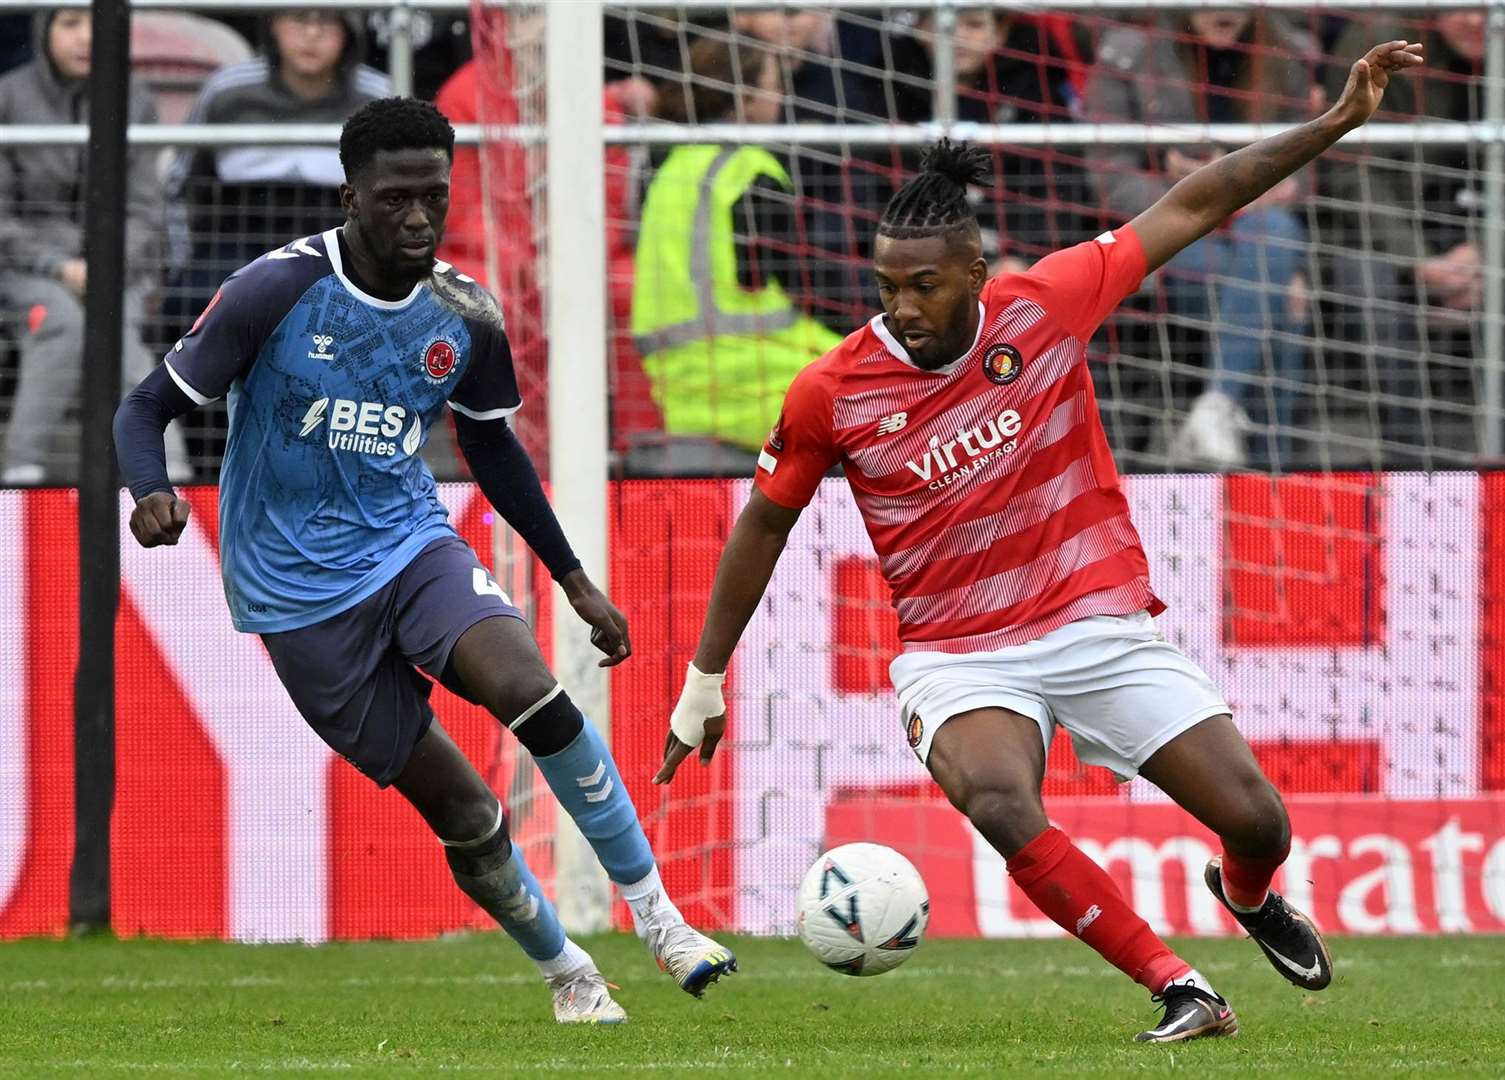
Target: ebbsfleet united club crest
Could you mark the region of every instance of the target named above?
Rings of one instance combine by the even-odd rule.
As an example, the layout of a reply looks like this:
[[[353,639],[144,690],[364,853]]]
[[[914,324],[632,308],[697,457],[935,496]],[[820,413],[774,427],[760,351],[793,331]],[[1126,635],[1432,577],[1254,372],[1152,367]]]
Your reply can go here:
[[[1011,344],[1001,343],[990,347],[985,351],[983,359],[983,370],[989,380],[1000,385],[1011,383],[1023,372],[1024,360],[1019,350]]]
[[[447,338],[438,338],[429,342],[423,353],[422,364],[425,375],[431,383],[440,384],[453,372],[457,361],[457,350],[455,344]]]
[[[782,435],[782,428],[784,421],[783,413],[781,412],[777,421],[771,431],[767,441],[769,446],[776,452],[782,452],[784,449],[784,443]]]

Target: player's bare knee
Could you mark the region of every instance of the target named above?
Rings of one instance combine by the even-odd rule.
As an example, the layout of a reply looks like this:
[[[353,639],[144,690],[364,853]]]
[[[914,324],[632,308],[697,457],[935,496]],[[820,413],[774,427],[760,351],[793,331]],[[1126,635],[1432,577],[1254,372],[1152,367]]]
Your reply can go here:
[[[1263,776],[1255,776],[1244,782],[1240,793],[1241,811],[1239,818],[1221,839],[1239,854],[1255,858],[1279,858],[1289,850],[1291,832],[1289,818],[1279,793]]]
[[[493,801],[475,806],[466,827],[457,827],[447,836],[441,836],[448,865],[457,877],[480,878],[501,867],[510,859],[512,846],[505,816],[499,803]]]
[[[1026,785],[1014,783],[987,783],[978,786],[963,797],[961,808],[975,828],[1006,857],[1021,849],[1046,828],[1048,824],[1038,792]]]
[[[495,831],[499,807],[496,798],[488,794],[458,795],[443,808],[442,822],[436,822],[435,831],[446,845],[468,843],[492,835]]]
[[[509,727],[515,727],[521,717],[536,707],[558,688],[558,682],[542,662],[523,664],[518,669],[502,672],[482,702],[495,717]]]

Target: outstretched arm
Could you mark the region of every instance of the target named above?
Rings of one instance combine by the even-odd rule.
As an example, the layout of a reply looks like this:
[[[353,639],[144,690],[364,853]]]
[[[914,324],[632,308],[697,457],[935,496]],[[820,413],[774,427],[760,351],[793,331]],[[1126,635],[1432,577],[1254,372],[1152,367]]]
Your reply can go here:
[[[1373,116],[1392,75],[1423,64],[1422,45],[1393,40],[1376,46],[1354,63],[1340,99],[1327,112],[1308,123],[1240,149],[1196,170],[1130,222],[1146,253],[1147,270],[1153,270],[1332,146],[1342,135],[1363,125]]]
[[[782,507],[755,489],[735,525],[720,559],[700,640],[679,704],[675,707],[662,765],[652,780],[656,785],[670,782],[681,763],[698,743],[701,763],[709,763],[725,730],[725,711],[720,688],[733,651],[762,598],[800,511]]]

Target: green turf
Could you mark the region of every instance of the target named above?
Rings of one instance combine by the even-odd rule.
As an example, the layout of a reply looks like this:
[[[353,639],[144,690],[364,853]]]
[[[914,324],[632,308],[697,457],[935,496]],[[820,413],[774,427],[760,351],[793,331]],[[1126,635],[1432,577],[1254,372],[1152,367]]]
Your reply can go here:
[[[341,944],[315,948],[136,941],[30,941],[0,945],[0,1076],[105,1076],[158,1072],[181,1076],[338,1074],[344,1076],[548,1073],[585,1074],[613,1068],[653,1074],[916,1075],[961,1071],[982,1075],[1203,1075],[1280,1077],[1348,1075],[1505,1076],[1505,937],[1335,941],[1336,983],[1321,995],[1307,995],[1280,980],[1248,941],[1192,941],[1181,950],[1229,997],[1242,1019],[1242,1035],[1169,1048],[1135,1045],[1130,1038],[1152,1018],[1145,995],[1076,942],[927,942],[907,967],[882,977],[856,980],[822,970],[795,942],[732,938],[744,970],[699,1002],[687,998],[654,968],[636,941],[619,935],[587,942],[633,1018],[625,1028],[565,1029],[551,1023],[547,995],[520,954],[497,934],[422,943]]]

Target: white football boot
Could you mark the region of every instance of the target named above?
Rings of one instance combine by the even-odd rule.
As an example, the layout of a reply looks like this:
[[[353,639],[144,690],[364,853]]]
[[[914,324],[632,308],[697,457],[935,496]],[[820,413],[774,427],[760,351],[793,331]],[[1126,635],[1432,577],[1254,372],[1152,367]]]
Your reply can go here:
[[[737,970],[737,959],[730,950],[695,930],[682,920],[649,929],[647,944],[661,970],[667,972],[684,991],[700,998],[706,988],[725,974],[729,975]]]
[[[553,1006],[556,1022],[563,1024],[619,1024],[627,1021],[627,1015],[624,1009],[612,999],[609,987],[600,973],[594,967],[575,971],[548,981],[553,995]]]

